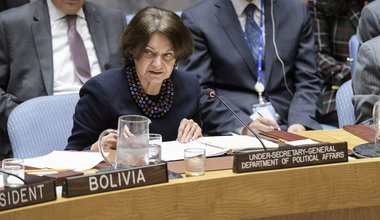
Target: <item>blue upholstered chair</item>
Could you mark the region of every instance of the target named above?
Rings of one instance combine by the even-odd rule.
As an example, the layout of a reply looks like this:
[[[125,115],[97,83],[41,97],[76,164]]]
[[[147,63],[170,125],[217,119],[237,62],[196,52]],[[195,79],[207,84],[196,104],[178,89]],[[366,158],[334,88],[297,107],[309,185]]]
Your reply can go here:
[[[353,92],[351,80],[350,80],[346,82],[338,89],[336,96],[336,104],[337,112],[338,116],[339,128],[342,128],[344,124],[345,125],[353,125],[355,122],[354,107],[352,103],[351,99],[353,95]]]
[[[351,69],[351,78],[353,78],[353,76],[356,64],[358,50],[359,44],[358,40],[356,35],[352,35],[349,41],[349,58]]]
[[[11,113],[8,120],[8,131],[14,157],[25,158],[35,157],[45,155],[55,150],[63,150],[67,144],[67,140],[70,135],[73,124],[73,117],[75,106],[79,99],[79,93],[68,94],[51,96],[44,96],[31,99],[17,106]]]
[[[355,122],[354,107],[352,103],[353,90],[351,80],[349,80],[342,85],[337,92],[336,99],[336,104],[337,112],[338,116],[339,128],[341,128],[345,125],[353,125]],[[356,65],[359,43],[355,34],[349,39],[349,58],[351,69],[351,78],[353,78],[355,67]]]

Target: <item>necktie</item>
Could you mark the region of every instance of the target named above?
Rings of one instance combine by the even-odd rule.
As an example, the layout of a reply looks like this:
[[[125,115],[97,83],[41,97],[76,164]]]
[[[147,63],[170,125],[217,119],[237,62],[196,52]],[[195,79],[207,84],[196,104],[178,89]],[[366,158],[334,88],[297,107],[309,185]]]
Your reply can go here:
[[[82,83],[84,83],[89,79],[91,78],[91,74],[88,57],[87,54],[83,41],[76,29],[76,20],[77,16],[75,15],[66,15],[66,19],[68,23],[68,30],[67,32],[69,45],[70,47],[71,54],[78,76]]]
[[[249,43],[250,49],[253,56],[255,65],[257,66],[258,62],[258,55],[260,39],[260,28],[257,24],[254,19],[254,12],[257,6],[253,4],[249,4],[245,9],[246,14],[246,18],[245,31],[247,39]],[[264,82],[264,74],[262,74],[261,77]]]

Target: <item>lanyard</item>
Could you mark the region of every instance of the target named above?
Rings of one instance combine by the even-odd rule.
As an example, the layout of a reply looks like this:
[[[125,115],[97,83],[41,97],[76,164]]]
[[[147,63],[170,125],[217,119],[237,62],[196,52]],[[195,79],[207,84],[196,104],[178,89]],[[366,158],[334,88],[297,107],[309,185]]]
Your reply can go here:
[[[263,44],[263,15],[264,7],[263,0],[261,0],[260,20],[260,29],[259,42],[258,59],[258,65],[257,70],[258,82],[261,83],[262,83],[261,78],[262,66],[262,62]],[[252,46],[247,37],[245,32],[244,31],[244,36],[249,47],[251,51],[253,50]]]

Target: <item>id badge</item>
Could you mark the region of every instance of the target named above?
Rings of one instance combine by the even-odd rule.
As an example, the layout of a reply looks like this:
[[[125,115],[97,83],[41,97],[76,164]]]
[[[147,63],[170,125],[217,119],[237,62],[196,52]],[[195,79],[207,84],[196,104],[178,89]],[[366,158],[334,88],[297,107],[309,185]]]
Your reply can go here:
[[[253,107],[253,114],[249,117],[253,120],[255,120],[259,117],[264,117],[270,119],[272,119],[277,122],[279,118],[279,117],[275,110],[273,106],[270,102],[266,102],[263,104],[254,104]]]

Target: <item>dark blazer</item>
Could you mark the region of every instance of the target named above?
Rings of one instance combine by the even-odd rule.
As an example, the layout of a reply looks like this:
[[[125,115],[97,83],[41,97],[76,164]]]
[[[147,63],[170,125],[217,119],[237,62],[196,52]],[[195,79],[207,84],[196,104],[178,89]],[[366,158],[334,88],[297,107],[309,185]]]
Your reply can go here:
[[[365,42],[375,37],[380,35],[380,12],[379,14],[380,6],[380,1],[372,1],[372,2],[366,5],[362,10],[357,31],[357,38],[359,42],[359,46]]]
[[[380,67],[379,63],[380,59],[380,36],[376,37],[366,41],[360,46],[357,58],[357,60],[352,82],[353,91],[354,95],[353,94],[352,100],[354,107],[355,117],[356,119],[355,124],[373,124],[373,108],[375,103],[379,101],[380,95]]]
[[[30,2],[29,0],[0,0],[0,12],[11,8],[20,6],[24,4],[26,4]]]
[[[0,154],[5,154],[9,152],[10,148],[7,132],[7,122],[10,112],[19,104],[24,101],[38,96],[53,95],[53,62],[51,33],[48,9],[46,0],[41,0],[12,9],[5,11],[0,14]],[[83,8],[99,62],[102,70],[111,69],[109,68],[121,66],[121,52],[119,44],[120,37],[126,25],[125,16],[118,10],[108,8],[86,1]]]
[[[279,122],[282,129],[286,129],[288,125],[299,123],[311,129],[322,129],[316,120],[321,110],[321,94],[322,78],[316,70],[316,56],[313,49],[314,45],[313,26],[306,5],[298,0],[273,0],[275,39],[279,55],[284,62],[285,68],[286,82],[284,80],[284,76],[280,61],[276,56],[272,40],[274,36],[272,30],[271,1],[264,1],[265,15],[265,64],[266,90],[264,94],[265,98],[271,102],[281,118]],[[182,19],[193,34],[195,45],[195,51],[188,62],[180,68],[195,74],[199,78],[202,89],[213,88],[247,124],[252,121],[249,117],[252,113],[252,105],[259,102],[254,88],[257,78],[257,68],[254,64],[252,55],[244,37],[242,29],[232,4],[229,0],[204,0],[198,4],[182,13]],[[219,134],[231,131],[242,126],[226,108],[216,99],[209,98],[206,94],[201,98],[202,118],[204,124],[203,131],[212,134]],[[285,82],[293,94],[292,96],[285,86]]]
[[[71,136],[68,140],[68,144],[65,150],[82,150],[89,149],[91,145],[97,141],[100,134],[103,130],[110,128],[117,129],[118,123],[118,117],[124,115],[144,115],[141,109],[139,108],[130,94],[126,73],[125,66],[120,67],[122,68],[112,69],[90,79],[80,90],[80,99],[76,107],[74,117],[74,123]],[[180,122],[183,118],[192,119],[200,125],[200,116],[199,103],[200,87],[197,78],[193,75],[178,70],[174,70],[170,77],[174,85],[174,97],[172,106],[167,114],[161,118],[157,119],[151,119],[150,132],[161,134],[164,141],[174,140],[176,139]]]

